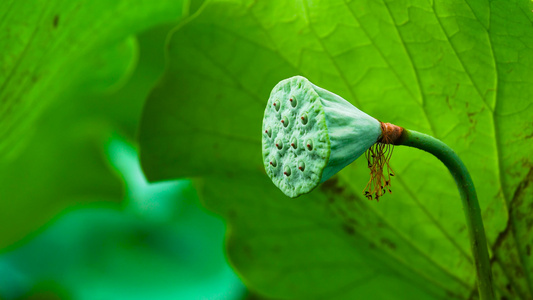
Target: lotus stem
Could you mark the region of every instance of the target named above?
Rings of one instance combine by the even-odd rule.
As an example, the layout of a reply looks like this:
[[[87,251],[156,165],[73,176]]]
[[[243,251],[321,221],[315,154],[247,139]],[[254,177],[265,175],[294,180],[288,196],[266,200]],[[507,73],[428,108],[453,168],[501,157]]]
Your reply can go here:
[[[448,169],[454,178],[460,193],[466,220],[472,253],[474,258],[479,296],[483,300],[492,300],[495,298],[492,284],[492,274],[486,237],[483,222],[475,188],[469,173],[466,167],[459,157],[451,148],[441,141],[428,135],[410,130],[404,129],[401,135],[395,142],[396,145],[402,145],[416,148],[430,153],[439,159]]]

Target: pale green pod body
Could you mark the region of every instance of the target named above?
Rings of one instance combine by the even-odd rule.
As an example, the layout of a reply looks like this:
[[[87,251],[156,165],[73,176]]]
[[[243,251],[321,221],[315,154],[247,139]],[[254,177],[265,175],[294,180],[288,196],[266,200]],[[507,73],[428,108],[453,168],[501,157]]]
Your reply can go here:
[[[305,78],[300,76],[296,76],[279,82],[272,91],[266,108],[263,120],[263,159],[266,172],[277,187],[289,197],[295,197],[309,192],[321,183],[328,179],[357,158],[376,142],[381,134],[381,126],[379,121],[361,111],[339,96],[314,85]]]

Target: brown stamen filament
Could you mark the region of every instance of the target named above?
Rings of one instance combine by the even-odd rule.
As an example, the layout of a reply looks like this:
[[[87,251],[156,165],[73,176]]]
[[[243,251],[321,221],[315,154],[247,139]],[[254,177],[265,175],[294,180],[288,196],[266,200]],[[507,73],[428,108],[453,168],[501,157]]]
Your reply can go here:
[[[391,188],[391,176],[394,176],[394,172],[389,164],[392,154],[395,142],[402,135],[403,128],[389,123],[381,123],[382,134],[376,143],[373,145],[364,153],[370,170],[370,179],[363,192],[365,197],[370,200],[375,199],[377,200],[387,192],[392,193]]]

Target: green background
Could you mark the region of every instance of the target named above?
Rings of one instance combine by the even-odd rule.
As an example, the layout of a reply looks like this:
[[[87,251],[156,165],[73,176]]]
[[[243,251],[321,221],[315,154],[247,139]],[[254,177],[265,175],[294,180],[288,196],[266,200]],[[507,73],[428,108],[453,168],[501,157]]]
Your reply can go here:
[[[477,189],[490,250],[497,299],[533,299],[533,261],[531,257],[533,217],[533,139],[533,4],[525,0],[390,1],[386,0],[290,0],[124,1],[9,0],[0,2],[0,298],[114,299],[118,298],[209,299],[470,299],[478,297],[464,217],[453,179],[441,163],[424,152],[396,146],[390,163],[395,172],[391,193],[375,203],[361,195],[368,178],[365,158],[360,158],[310,194],[291,200],[276,189],[264,172],[261,159],[261,121],[270,90],[278,81],[298,74],[339,95],[373,117],[434,136],[454,148],[469,169]]]

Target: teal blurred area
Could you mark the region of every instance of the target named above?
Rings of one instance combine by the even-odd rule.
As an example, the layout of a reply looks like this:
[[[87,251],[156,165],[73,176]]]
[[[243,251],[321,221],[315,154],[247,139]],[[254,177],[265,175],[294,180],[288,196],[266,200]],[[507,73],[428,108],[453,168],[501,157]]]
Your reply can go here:
[[[118,135],[113,135],[105,145],[105,153],[114,168],[123,180],[126,192],[123,204],[111,203],[88,204],[70,209],[58,216],[38,234],[11,250],[0,255],[0,299],[242,299],[245,295],[245,288],[227,263],[223,250],[224,222],[201,207],[193,183],[187,179],[155,183],[147,183],[139,166],[136,149]]]
[[[90,64],[91,73],[71,87],[44,112],[31,130],[17,156],[9,161],[0,161],[0,299],[242,299],[248,296],[245,288],[229,265],[224,253],[225,222],[200,206],[197,192],[191,178],[151,184],[147,182],[140,168],[135,138],[144,101],[165,69],[165,40],[175,24],[164,24],[124,40],[108,50],[120,54],[92,53],[84,59],[84,64]]]

